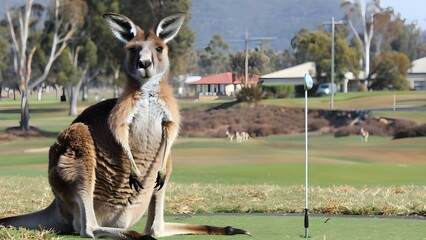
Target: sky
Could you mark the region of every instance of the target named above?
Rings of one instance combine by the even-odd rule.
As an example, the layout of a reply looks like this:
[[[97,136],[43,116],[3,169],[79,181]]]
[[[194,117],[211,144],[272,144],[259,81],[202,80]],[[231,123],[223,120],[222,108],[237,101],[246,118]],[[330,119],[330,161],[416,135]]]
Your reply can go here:
[[[400,13],[402,17],[407,19],[409,23],[416,20],[418,25],[423,31],[426,30],[426,1],[424,0],[381,0],[381,6],[384,7],[392,6],[394,9],[395,13]]]
[[[422,30],[426,30],[426,0],[381,0],[381,6],[383,7],[392,6],[397,13],[401,13],[401,16],[405,18],[409,21],[417,21],[418,26],[420,26]],[[26,2],[23,0],[0,0],[0,12],[3,13],[4,9],[3,9],[6,4],[9,5],[12,3],[21,2]],[[37,0],[37,2],[44,2],[48,0]],[[192,0],[195,1],[197,0]]]

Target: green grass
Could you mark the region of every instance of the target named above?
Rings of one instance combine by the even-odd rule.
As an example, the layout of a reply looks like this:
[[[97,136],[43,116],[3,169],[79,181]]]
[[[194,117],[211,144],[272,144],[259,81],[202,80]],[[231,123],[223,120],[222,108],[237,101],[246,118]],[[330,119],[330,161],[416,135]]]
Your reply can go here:
[[[300,212],[304,207],[304,139],[302,135],[292,136],[276,136],[252,139],[242,144],[230,143],[223,139],[199,138],[179,138],[173,149],[174,170],[166,199],[168,213],[194,212]],[[310,136],[309,175],[311,211],[343,214],[417,214],[426,215],[425,195],[426,149],[426,138],[419,138],[395,140],[371,136],[368,143],[362,143],[359,137],[335,138],[331,135]],[[45,207],[51,200],[52,196],[47,181],[48,147],[54,143],[55,138],[29,138],[0,142],[0,215],[29,212]],[[327,217],[311,217],[310,239],[426,239],[426,222],[413,220],[360,218],[342,218],[333,216],[325,223]],[[171,221],[225,226],[230,225],[249,230],[253,235],[252,239],[299,239],[303,232],[303,221],[302,217],[276,216],[253,216],[249,215],[235,216],[196,216],[188,218],[166,217]],[[52,133],[63,130],[75,118],[67,116],[67,105],[51,97],[40,102],[31,100],[31,117],[30,124]],[[336,96],[336,108],[346,109],[389,106],[394,92],[340,94]],[[11,126],[16,126],[19,119],[19,101],[0,100],[0,131]],[[398,103],[406,105],[425,106],[425,92],[398,92]],[[422,123],[426,122],[426,113],[375,112],[374,116],[402,117]],[[264,104],[275,104],[292,107],[303,107],[303,99],[290,99],[265,100]],[[311,107],[328,109],[328,97],[310,98]],[[229,237],[213,236],[178,236],[164,239],[230,239]],[[51,235],[34,236],[25,231],[19,239],[47,239]],[[182,105],[194,107],[212,103],[186,102]],[[133,228],[141,232],[144,227],[143,220]],[[251,239],[245,236],[238,236],[231,239]],[[79,239],[67,235],[61,239]]]
[[[354,239],[366,240],[369,239],[425,239],[426,231],[425,227],[426,222],[422,221],[387,219],[367,219],[345,218],[332,217],[325,223],[328,217],[311,217],[309,231],[310,239]],[[266,239],[270,240],[295,239],[303,239],[304,234],[303,217],[274,216],[196,216],[182,220],[170,219],[177,222],[186,222],[200,224],[218,225],[221,226],[230,225],[245,229],[251,233],[254,237],[242,236],[235,236],[231,239]],[[229,239],[232,237],[219,236],[215,237],[209,236],[177,236],[175,237],[169,237],[164,239],[177,240],[181,239],[208,240],[206,239],[221,240]]]
[[[223,139],[197,138],[179,138],[173,149],[174,169],[172,180],[181,183],[188,183],[255,184],[294,185],[303,183],[304,175],[304,136],[275,136],[273,137],[253,139],[242,144],[230,143]],[[310,175],[311,183],[318,186],[345,185],[361,186],[368,185],[405,185],[409,184],[422,185],[426,184],[424,177],[426,166],[424,159],[426,138],[419,138],[396,140],[392,140],[388,138],[372,137],[368,143],[362,143],[358,137],[335,138],[330,135],[310,136]],[[45,176],[48,159],[48,147],[54,143],[55,138],[31,138],[7,142],[3,142],[0,146],[0,175],[25,175],[29,173],[28,169],[35,169],[31,176],[39,174]]]
[[[339,93],[334,97],[334,109],[346,110],[378,108],[393,108],[393,96],[396,95],[397,103],[396,101],[397,107],[426,107],[426,93],[423,91],[413,91],[391,92],[382,91],[384,92],[361,92]],[[378,116],[394,118],[402,118],[415,121],[418,123],[426,123],[426,113],[422,112],[373,112],[373,116]],[[286,98],[284,99],[272,99],[262,100],[262,104],[270,104],[288,107],[297,107],[304,108],[304,98]],[[330,109],[330,96],[324,96],[322,97],[309,97],[309,108],[318,109]]]
[[[365,218],[346,218],[329,216],[324,217],[310,217],[309,235],[309,239],[328,240],[339,240],[343,239],[360,240],[392,239],[399,240],[422,240],[426,239],[426,230],[424,221],[405,219],[387,219]],[[224,226],[229,225],[247,230],[252,234],[252,237],[241,235],[231,236],[176,236],[161,238],[171,240],[204,240],[253,239],[284,240],[304,239],[303,217],[283,216],[234,216],[218,216],[166,217],[166,221]],[[135,225],[132,229],[142,232],[144,228],[144,220]],[[58,236],[63,240],[82,239],[77,236]],[[40,237],[39,239],[48,239]],[[34,239],[36,237],[30,236]]]
[[[349,185],[358,187],[365,186],[378,186],[407,185],[411,184],[418,185],[426,185],[426,180],[423,175],[426,171],[426,165],[408,165],[382,164],[375,163],[371,164],[342,165],[328,164],[311,164],[309,168],[309,178],[310,184],[317,186]],[[304,184],[304,164],[249,164],[245,165],[208,167],[175,167],[171,180],[180,183],[192,183],[194,182],[204,184],[211,183],[236,185],[241,184],[257,184],[292,185]]]

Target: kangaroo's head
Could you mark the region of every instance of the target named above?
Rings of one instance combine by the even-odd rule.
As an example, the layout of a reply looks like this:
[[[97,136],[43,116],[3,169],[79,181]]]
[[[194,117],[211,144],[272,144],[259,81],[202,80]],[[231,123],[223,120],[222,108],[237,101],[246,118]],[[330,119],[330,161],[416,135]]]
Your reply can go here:
[[[178,13],[167,17],[161,20],[157,25],[155,29],[145,33],[140,27],[135,24],[126,16],[114,13],[106,13],[103,16],[116,38],[125,44],[126,56],[125,69],[127,73],[131,78],[136,80],[142,85],[150,80],[159,82],[168,71],[169,69],[168,48],[166,44],[176,36],[184,21],[185,15],[184,13]]]

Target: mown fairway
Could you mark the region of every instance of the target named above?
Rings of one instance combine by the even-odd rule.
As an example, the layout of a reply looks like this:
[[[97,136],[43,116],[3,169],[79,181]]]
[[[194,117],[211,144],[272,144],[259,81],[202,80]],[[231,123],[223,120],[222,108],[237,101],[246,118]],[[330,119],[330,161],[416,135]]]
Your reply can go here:
[[[294,135],[251,139],[241,144],[231,143],[225,139],[199,138],[179,138],[173,149],[174,170],[166,201],[166,213],[208,213],[227,212],[231,213],[264,212],[301,212],[304,207],[304,135]],[[426,215],[426,137],[396,140],[371,136],[368,143],[362,143],[359,136],[335,138],[331,135],[320,135],[310,134],[309,172],[311,212],[341,214]],[[67,105],[49,99],[41,102],[31,101],[31,124],[49,133],[53,137],[33,138],[13,138],[3,135],[0,144],[0,217],[29,212],[43,208],[53,199],[47,181],[47,149],[55,140],[54,135],[69,124],[74,117],[67,117]],[[426,221],[393,219],[339,218],[333,216],[325,223],[328,217],[311,217],[311,230],[312,239],[426,239]],[[242,215],[238,216],[216,216],[169,217],[171,221],[240,227],[248,230],[254,235],[252,239],[299,239],[303,232],[303,221],[302,217]],[[392,94],[381,94],[364,96],[358,95],[336,98],[337,103],[347,109],[364,104],[374,107],[381,107]],[[17,124],[19,118],[18,101],[0,101],[0,131]],[[403,101],[411,106],[426,106],[425,95],[414,94]],[[407,118],[422,123],[426,122],[426,114],[422,113],[403,113]],[[266,100],[270,104],[285,104],[296,106],[302,99]],[[230,239],[226,237],[181,236],[166,239]],[[40,234],[9,233],[23,238],[48,239]],[[315,98],[312,104],[327,104],[327,98]],[[133,228],[143,231],[143,220]],[[398,117],[399,112],[389,112],[387,117]],[[10,232],[0,230],[0,239]],[[185,101],[183,105],[188,106],[198,104]],[[251,239],[244,235],[232,239]],[[62,239],[74,239],[78,237],[65,237]]]

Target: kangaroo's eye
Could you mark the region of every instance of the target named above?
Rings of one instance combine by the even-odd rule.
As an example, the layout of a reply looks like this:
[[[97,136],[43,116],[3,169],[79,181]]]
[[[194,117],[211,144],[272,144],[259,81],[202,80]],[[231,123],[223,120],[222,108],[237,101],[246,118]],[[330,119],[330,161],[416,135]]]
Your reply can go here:
[[[130,46],[129,51],[133,53],[137,51],[137,48],[135,47],[131,47]]]
[[[158,53],[162,53],[163,49],[162,47],[158,47],[155,49]]]

